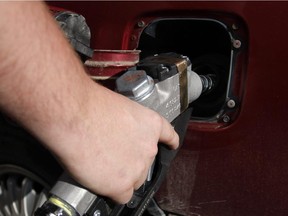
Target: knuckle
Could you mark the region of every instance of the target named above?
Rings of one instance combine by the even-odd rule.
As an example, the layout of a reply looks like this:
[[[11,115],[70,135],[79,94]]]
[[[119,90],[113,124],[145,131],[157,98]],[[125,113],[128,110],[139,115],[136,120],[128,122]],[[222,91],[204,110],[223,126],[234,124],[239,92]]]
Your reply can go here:
[[[160,127],[163,123],[163,118],[157,113],[153,111],[152,113],[151,111],[151,116],[150,114],[151,120],[152,120],[154,124],[156,124]]]
[[[135,183],[139,182],[139,179],[141,182],[143,178],[144,179],[142,183],[143,183],[145,179],[147,176],[148,171],[149,167],[148,167],[149,162],[146,162],[142,161],[141,165],[137,166],[140,168],[137,171],[137,175],[136,173],[137,177],[136,180],[134,184],[135,186]],[[149,160],[150,162],[150,157]]]
[[[133,191],[135,190],[131,189],[126,192],[122,194],[122,198],[121,203],[124,204],[128,203],[131,199],[133,195]]]
[[[112,192],[106,195],[118,203],[124,204],[128,202],[132,196],[133,194],[133,189],[132,185],[124,182],[123,182],[119,185],[118,185],[117,189],[116,189]]]
[[[150,151],[150,157],[153,158],[157,155],[158,151],[158,146],[159,145],[155,144],[151,146]]]
[[[110,197],[116,202],[120,204],[124,204],[128,203],[131,199],[133,195],[133,189],[129,189],[131,190],[127,190],[123,192],[115,194],[111,194]]]

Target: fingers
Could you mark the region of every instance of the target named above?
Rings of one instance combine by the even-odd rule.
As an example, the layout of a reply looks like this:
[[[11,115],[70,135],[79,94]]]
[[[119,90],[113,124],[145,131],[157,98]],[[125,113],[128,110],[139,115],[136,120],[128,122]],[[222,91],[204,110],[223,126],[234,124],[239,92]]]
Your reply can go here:
[[[145,161],[147,162],[145,167],[144,168],[140,168],[133,172],[133,176],[135,173],[139,173],[135,175],[137,176],[137,178],[131,181],[130,180],[123,184],[124,185],[119,184],[117,189],[121,189],[116,193],[114,193],[106,194],[106,195],[111,198],[117,203],[121,204],[125,204],[129,202],[131,200],[134,193],[137,190],[142,186],[147,179],[149,169],[152,165],[154,161],[154,160],[150,161]],[[117,191],[115,190],[114,190],[115,192]],[[121,193],[118,192],[121,191]],[[132,181],[132,185],[131,183]]]
[[[135,183],[134,187],[132,187],[128,190],[123,193],[122,193],[119,195],[113,196],[113,200],[120,204],[125,204],[129,202],[132,198],[134,191],[138,190],[144,183],[146,181],[147,177],[147,173],[143,175],[139,178],[139,180]]]
[[[117,203],[121,204],[125,204],[129,202],[131,199],[133,195],[134,191],[133,187],[132,189],[131,187],[130,189],[120,194],[116,195],[113,196],[113,200]]]
[[[137,190],[144,184],[148,177],[149,173],[149,172],[153,172],[153,165],[155,160],[155,156],[153,160],[149,162],[148,169],[145,169],[142,173],[141,171],[141,176],[134,185],[134,189]]]
[[[141,179],[140,177],[139,180],[135,183],[134,187],[134,190],[138,190],[145,182],[147,178],[147,175],[142,175]]]
[[[123,191],[119,194],[120,193],[110,195],[109,197],[113,197],[111,198],[118,203],[123,204],[124,204],[128,203],[131,199],[135,190],[139,189],[147,179],[148,170],[151,166],[153,162],[154,156],[152,158],[151,151],[149,154],[149,158],[142,158],[140,165],[135,162],[134,164],[137,168],[133,174],[137,178],[132,178],[132,182],[128,183],[128,188],[127,186],[126,188],[127,184],[124,184],[126,189],[119,191]],[[167,145],[172,149],[177,149],[179,145],[179,137],[172,126],[171,125],[165,118],[159,115],[153,115],[157,117],[157,119],[155,120],[159,123],[158,127],[160,124],[159,136],[159,141]],[[144,168],[142,163],[145,163]],[[157,145],[157,143],[154,144]],[[155,154],[157,153],[156,151]]]
[[[177,149],[179,145],[179,137],[178,135],[172,126],[165,118],[161,116],[162,120],[162,130],[160,134],[159,141],[167,145],[172,149]]]

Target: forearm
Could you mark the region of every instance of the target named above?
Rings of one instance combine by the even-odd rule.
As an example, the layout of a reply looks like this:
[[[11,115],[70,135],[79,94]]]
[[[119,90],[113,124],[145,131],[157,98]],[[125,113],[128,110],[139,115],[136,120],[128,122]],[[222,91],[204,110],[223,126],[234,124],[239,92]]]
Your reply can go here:
[[[55,24],[49,13],[44,8],[44,4],[37,2],[2,2],[0,8],[3,19],[1,18],[0,25],[2,30],[0,44],[1,49],[0,58],[1,63],[0,74],[0,104],[3,109],[13,116],[41,139],[46,141],[51,138],[49,132],[57,134],[57,132],[65,133],[68,127],[73,131],[73,125],[76,126],[76,122],[82,120],[75,118],[83,117],[85,113],[85,103],[89,102],[91,88],[96,88],[94,84],[85,73],[80,62],[76,57],[60,31]],[[8,5],[13,3],[13,7]]]

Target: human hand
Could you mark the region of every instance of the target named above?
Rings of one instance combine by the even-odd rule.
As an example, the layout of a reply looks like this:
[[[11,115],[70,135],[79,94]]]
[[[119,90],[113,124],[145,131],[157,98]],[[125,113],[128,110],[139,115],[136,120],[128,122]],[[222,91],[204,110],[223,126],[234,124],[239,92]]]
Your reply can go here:
[[[124,97],[110,91],[99,86],[95,86],[93,91],[97,93],[97,97],[91,104],[91,112],[85,113],[86,117],[78,125],[74,134],[61,138],[61,143],[57,144],[62,146],[65,150],[57,153],[59,146],[57,147],[56,152],[64,165],[75,179],[82,184],[98,194],[107,196],[120,203],[127,203],[130,199],[134,191],[140,187],[146,179],[150,167],[153,162],[158,149],[157,146],[158,141],[167,144],[173,149],[178,148],[178,136],[170,124],[162,117],[153,111],[142,106]],[[55,140],[54,145],[58,142]],[[66,147],[70,148],[67,151]]]

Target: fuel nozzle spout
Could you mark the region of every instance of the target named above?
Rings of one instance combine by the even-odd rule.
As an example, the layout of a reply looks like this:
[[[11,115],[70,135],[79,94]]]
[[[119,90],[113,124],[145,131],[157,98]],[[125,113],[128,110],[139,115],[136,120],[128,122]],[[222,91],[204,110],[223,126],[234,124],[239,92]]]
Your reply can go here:
[[[215,82],[216,78],[214,74],[200,75],[190,69],[189,71],[188,69],[188,95],[189,103],[190,103],[198,99],[200,96],[208,94],[214,90],[215,86]]]
[[[215,86],[215,75],[213,74],[208,74],[206,75],[199,75],[200,78],[202,83],[202,90],[201,94],[204,95],[202,94],[207,94],[211,92],[211,90],[212,92]]]

